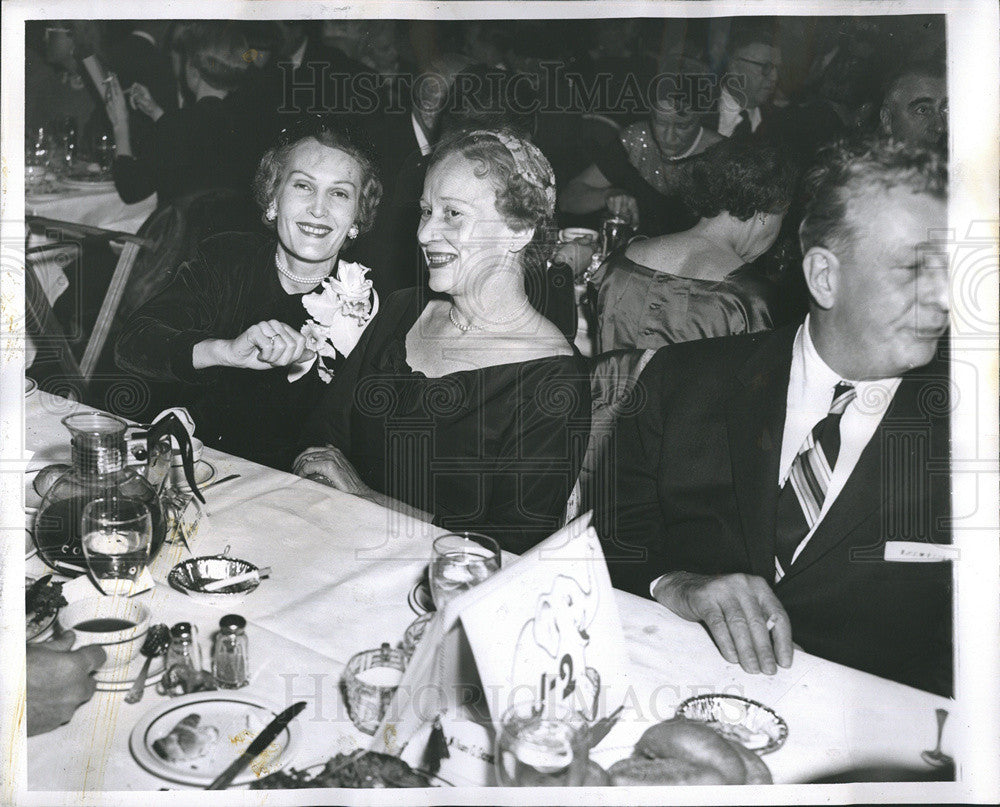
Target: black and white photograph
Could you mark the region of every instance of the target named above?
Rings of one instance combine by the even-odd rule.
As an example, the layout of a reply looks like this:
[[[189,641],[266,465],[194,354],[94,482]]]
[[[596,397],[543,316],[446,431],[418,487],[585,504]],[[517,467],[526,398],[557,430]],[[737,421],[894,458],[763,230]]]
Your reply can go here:
[[[0,419],[1,803],[19,805],[996,803],[1000,796],[1000,495],[998,460],[1000,7],[974,1],[404,2],[3,1]]]

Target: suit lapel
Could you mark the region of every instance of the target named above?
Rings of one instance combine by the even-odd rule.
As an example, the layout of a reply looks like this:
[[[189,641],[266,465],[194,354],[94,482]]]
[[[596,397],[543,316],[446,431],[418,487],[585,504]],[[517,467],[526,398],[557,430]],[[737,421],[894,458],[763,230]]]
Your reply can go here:
[[[894,497],[887,496],[883,486],[886,480],[883,470],[886,459],[883,449],[887,429],[898,429],[902,423],[913,424],[915,418],[919,418],[916,396],[920,383],[912,372],[904,377],[872,438],[866,446],[845,485],[784,579],[790,579],[800,574],[848,539],[857,526],[863,522],[882,504],[887,507],[893,505]],[[881,540],[885,536],[879,535],[873,538],[879,544],[872,549],[882,552]],[[904,467],[897,470],[908,475],[911,471],[919,473],[918,469]]]
[[[774,574],[774,523],[778,489],[777,484],[792,348],[797,327],[791,326],[764,336],[759,348],[736,374],[741,386],[727,404],[727,428],[734,485],[743,531],[743,537],[753,573],[770,580]]]

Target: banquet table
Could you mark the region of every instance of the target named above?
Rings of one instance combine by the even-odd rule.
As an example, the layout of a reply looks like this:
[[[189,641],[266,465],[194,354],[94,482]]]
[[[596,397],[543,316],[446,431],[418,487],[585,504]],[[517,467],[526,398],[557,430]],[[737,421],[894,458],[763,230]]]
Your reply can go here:
[[[203,655],[208,655],[208,637],[223,614],[233,609],[247,618],[252,676],[244,692],[283,706],[301,699],[309,704],[297,721],[301,739],[291,761],[297,768],[367,745],[370,740],[350,723],[337,684],[350,656],[383,643],[397,644],[415,615],[407,599],[422,575],[437,528],[319,484],[207,449],[204,456],[220,477],[237,472],[241,477],[206,491],[206,514],[191,542],[193,555],[214,554],[229,546],[232,554],[273,571],[239,606],[223,609],[195,602],[165,584],[168,569],[188,555],[181,545],[166,544],[152,565],[156,588],[144,595],[155,622],[191,621],[199,628]],[[935,745],[935,707],[950,708],[950,701],[797,651],[792,667],[773,676],[751,675],[722,659],[703,627],[680,619],[654,602],[616,591],[627,650],[631,693],[621,720],[594,754],[603,764],[628,755],[635,740],[648,726],[672,716],[675,705],[689,696],[714,692],[744,695],[769,706],[786,720],[790,732],[784,746],[764,758],[777,783],[803,782],[844,769],[872,766],[921,767],[920,752]],[[129,733],[144,714],[168,700],[151,686],[139,704],[125,704],[123,692],[99,692],[77,711],[70,724],[27,740],[27,789],[34,791],[130,791],[185,787],[157,778],[140,767],[129,752]],[[59,418],[84,407],[36,390],[25,401],[26,448],[33,453],[27,472],[69,457],[68,436]],[[27,562],[27,573],[37,576],[45,569],[37,556]]]
[[[128,204],[122,201],[111,181],[88,184],[80,183],[72,186],[64,182],[58,182],[46,192],[27,192],[25,199],[25,214],[135,234],[156,207],[158,197],[154,194],[139,202]]]

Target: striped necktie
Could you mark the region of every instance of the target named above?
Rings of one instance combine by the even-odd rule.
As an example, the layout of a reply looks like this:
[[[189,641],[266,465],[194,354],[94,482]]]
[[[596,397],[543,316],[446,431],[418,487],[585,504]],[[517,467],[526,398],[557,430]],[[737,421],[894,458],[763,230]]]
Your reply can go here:
[[[836,385],[828,415],[813,428],[794,459],[786,482],[779,493],[776,521],[776,568],[778,579],[790,568],[797,547],[819,519],[830,480],[840,450],[840,420],[846,408],[856,395],[856,390],[852,385],[842,382]]]

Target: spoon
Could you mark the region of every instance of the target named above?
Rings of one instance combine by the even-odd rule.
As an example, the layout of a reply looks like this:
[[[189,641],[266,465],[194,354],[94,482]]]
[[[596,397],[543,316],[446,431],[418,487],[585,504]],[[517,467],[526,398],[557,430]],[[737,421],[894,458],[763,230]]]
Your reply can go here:
[[[125,702],[131,704],[139,702],[144,696],[145,683],[152,660],[166,651],[169,645],[170,639],[169,627],[161,622],[150,627],[146,637],[140,649],[140,653],[147,657],[139,674],[125,698]]]
[[[921,757],[926,763],[935,767],[941,767],[954,765],[954,759],[950,756],[942,752],[941,747],[942,736],[944,724],[949,714],[947,710],[940,708],[936,710],[937,724],[937,743],[935,749],[922,751]]]

